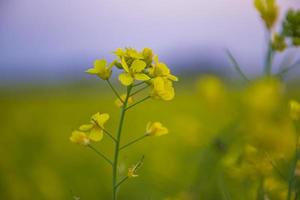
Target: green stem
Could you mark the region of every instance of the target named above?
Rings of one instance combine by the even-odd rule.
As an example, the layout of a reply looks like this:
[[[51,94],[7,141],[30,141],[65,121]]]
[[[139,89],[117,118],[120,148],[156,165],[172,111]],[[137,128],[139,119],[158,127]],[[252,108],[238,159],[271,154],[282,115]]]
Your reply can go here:
[[[115,137],[111,135],[111,133],[104,129],[102,129],[114,142],[118,142],[117,141]]]
[[[143,87],[132,93],[131,96],[133,96],[137,94],[145,89],[149,87],[149,85],[147,85]]]
[[[264,75],[266,76],[270,76],[272,73],[272,66],[273,62],[274,52],[272,48],[271,33],[272,32],[269,32],[268,43],[268,47],[265,59],[264,71]]]
[[[121,150],[139,141],[143,139],[149,135],[144,135],[140,137],[135,139],[132,141],[121,147],[120,148],[119,150]]]
[[[107,82],[114,93],[121,102],[124,103],[124,102],[121,98],[119,94],[113,86],[109,80],[107,80]]]
[[[93,147],[94,146],[89,145],[87,146],[91,149],[97,154],[105,160],[111,165],[113,165],[113,162],[103,154]]]
[[[119,186],[130,177],[127,176],[125,177],[115,185],[115,187],[117,190]]]
[[[112,188],[113,190],[112,199],[115,200],[117,199],[117,189],[119,189],[115,187],[117,184],[117,179],[118,179],[117,175],[118,167],[119,149],[123,125],[125,116],[128,99],[130,97],[130,93],[132,88],[132,86],[128,86],[127,90],[127,94],[125,100],[121,109],[121,112],[119,126],[117,132],[117,140],[115,146],[114,155],[112,180]]]
[[[145,83],[147,82],[143,81],[134,85],[132,85],[132,87],[136,87]]]
[[[124,110],[127,110],[135,106],[140,103],[141,103],[150,98],[152,97],[150,96],[148,96],[135,103],[130,106],[129,106]]]

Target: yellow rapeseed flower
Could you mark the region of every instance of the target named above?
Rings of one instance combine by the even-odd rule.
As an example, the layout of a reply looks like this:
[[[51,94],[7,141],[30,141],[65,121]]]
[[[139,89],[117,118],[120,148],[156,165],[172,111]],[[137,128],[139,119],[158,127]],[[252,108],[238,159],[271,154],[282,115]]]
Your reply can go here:
[[[168,79],[172,81],[178,81],[178,78],[175,76],[171,74],[170,70],[166,64],[159,61],[157,56],[155,56],[154,61],[155,59],[155,63],[149,70],[149,74],[152,78],[155,77],[163,77]]]
[[[71,136],[70,138],[71,142],[78,144],[87,145],[89,144],[90,140],[96,142],[100,141],[103,137],[103,133],[104,125],[108,120],[109,118],[109,114],[105,113],[101,114],[98,112],[91,117],[91,122],[88,124],[81,125],[79,128],[79,130],[73,131]]]
[[[90,141],[90,140],[86,133],[85,132],[77,131],[73,131],[70,138],[70,141],[76,144],[87,146],[85,145],[89,145]]]
[[[151,97],[155,99],[161,99],[167,101],[169,101],[173,99],[175,95],[175,92],[173,86],[172,81],[168,80],[170,79],[160,77],[156,77],[156,78],[151,79],[152,87],[151,93]]]
[[[161,136],[167,134],[168,134],[168,129],[165,127],[159,122],[148,122],[146,129],[146,135],[151,136]]]
[[[112,71],[112,65],[108,66],[107,67],[107,62],[104,60],[96,60],[94,63],[94,67],[87,70],[86,71],[87,73],[92,75],[96,75],[102,79],[104,80],[108,80],[110,78]]]
[[[298,101],[292,100],[289,102],[289,106],[290,116],[293,120],[298,120],[300,117],[300,103]]]
[[[123,102],[124,102],[126,98],[126,94],[124,94],[120,96],[121,100],[118,98],[115,100],[115,105],[118,107],[122,107],[123,106]],[[134,101],[132,97],[129,97],[128,100],[127,104],[129,105],[133,103]]]
[[[134,81],[135,80],[145,81],[150,79],[150,77],[142,71],[146,68],[146,64],[144,61],[140,60],[134,60],[130,66],[126,63],[125,58],[122,58],[121,63],[122,66],[124,70],[124,73],[122,73],[119,75],[119,79],[122,84],[126,86],[127,86],[131,85]]]

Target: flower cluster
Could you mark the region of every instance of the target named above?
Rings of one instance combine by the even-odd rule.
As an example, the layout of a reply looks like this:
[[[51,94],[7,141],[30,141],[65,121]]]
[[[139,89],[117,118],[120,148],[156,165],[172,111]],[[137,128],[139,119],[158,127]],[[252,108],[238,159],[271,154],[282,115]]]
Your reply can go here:
[[[119,48],[113,52],[116,56],[116,58],[113,62],[109,64],[104,60],[99,60],[95,61],[93,68],[87,70],[86,72],[92,75],[96,75],[103,80],[107,80],[111,77],[112,73],[112,68],[115,67],[121,71],[118,77],[121,84],[125,86],[134,86],[136,82],[143,82],[151,87],[150,96],[155,99],[159,99],[163,100],[168,101],[173,99],[175,94],[173,86],[173,81],[178,81],[177,77],[171,74],[171,71],[165,63],[159,61],[158,56],[154,54],[152,50],[148,48],[145,48],[140,52],[132,48],[127,48],[123,49]]]
[[[85,146],[90,144],[90,141],[98,142],[98,141],[102,140],[103,136],[104,128],[104,124],[108,121],[109,117],[109,114],[105,113],[101,114],[99,113],[95,113],[91,118],[91,120],[89,124],[84,124],[80,126],[78,130],[73,131],[71,137],[70,136],[70,141],[77,144],[83,145]]]

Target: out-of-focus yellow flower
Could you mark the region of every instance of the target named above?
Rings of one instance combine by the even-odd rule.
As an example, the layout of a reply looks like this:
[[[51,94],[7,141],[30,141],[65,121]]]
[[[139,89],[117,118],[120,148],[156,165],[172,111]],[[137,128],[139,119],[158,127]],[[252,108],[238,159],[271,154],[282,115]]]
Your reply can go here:
[[[296,165],[295,172],[295,176],[296,176],[300,177],[300,160],[298,160]]]
[[[287,193],[286,185],[285,182],[280,181],[276,179],[272,176],[265,178],[263,186],[266,194],[265,195],[267,199],[283,200],[286,199]]]
[[[289,106],[290,116],[293,120],[298,120],[300,117],[300,103],[298,101],[292,100],[289,102]]]
[[[90,139],[85,132],[79,131],[73,131],[71,137],[70,136],[70,141],[76,144],[83,145],[85,145],[83,146],[89,145],[90,141]]]
[[[148,122],[146,129],[146,135],[151,136],[161,136],[167,134],[168,134],[168,129],[165,127],[159,122]]]
[[[169,101],[173,99],[175,95],[175,92],[173,86],[172,81],[168,80],[167,78],[157,77],[151,80],[151,82],[152,87],[151,94],[152,98],[157,99],[161,99],[167,101]]]
[[[170,70],[166,64],[159,61],[157,56],[155,56],[155,63],[149,70],[149,74],[152,78],[159,77],[163,77],[168,79],[172,81],[178,81],[178,78],[175,76],[171,74]]]
[[[274,25],[278,17],[279,12],[279,8],[276,2],[276,0],[254,0],[254,4],[256,8],[260,14],[261,17],[264,21],[267,28],[267,29],[271,29]]]
[[[140,60],[134,60],[131,65],[130,68],[123,57],[122,59],[121,62],[121,64],[124,70],[124,73],[122,73],[119,75],[119,79],[122,84],[126,86],[127,86],[131,85],[134,81],[135,80],[145,81],[150,79],[150,77],[142,71],[145,69],[146,65],[146,64],[144,61]]]
[[[92,75],[96,75],[102,79],[104,80],[108,80],[110,77],[112,72],[111,67],[112,69],[112,64],[111,66],[107,66],[107,64],[106,60],[96,60],[94,63],[94,67],[89,69],[86,71],[87,73]]]
[[[115,100],[115,105],[118,107],[122,107],[123,106],[123,102],[124,102],[126,98],[126,94],[124,94],[120,96],[121,100],[118,98]],[[128,105],[132,104],[134,101],[132,97],[129,97],[128,100]]]
[[[251,84],[247,90],[244,96],[244,102],[246,105],[246,109],[255,116],[265,116],[263,115],[272,113],[277,110],[280,105],[282,98],[282,86],[280,82],[276,79],[269,78],[267,79],[258,80]]]
[[[71,142],[75,143],[80,144],[88,145],[90,140],[96,142],[100,141],[103,137],[103,133],[104,125],[108,120],[109,118],[109,114],[105,113],[101,114],[98,112],[91,117],[91,121],[89,124],[85,124],[80,126],[78,132],[77,130],[72,132],[72,136],[70,138]]]
[[[226,100],[226,92],[223,81],[219,78],[215,76],[211,75],[203,75],[197,82],[197,91],[198,91],[201,98],[210,108],[214,108],[219,109],[227,103]]]

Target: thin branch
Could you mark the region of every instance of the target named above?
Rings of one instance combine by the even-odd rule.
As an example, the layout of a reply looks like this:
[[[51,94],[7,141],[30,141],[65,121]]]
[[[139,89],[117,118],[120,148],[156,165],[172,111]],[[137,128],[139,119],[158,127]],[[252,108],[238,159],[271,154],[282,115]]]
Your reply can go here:
[[[132,85],[132,87],[136,87],[145,83],[147,82],[145,81],[143,81],[134,85]]]
[[[129,106],[124,110],[127,110],[135,106],[140,103],[141,103],[150,98],[152,97],[150,96],[148,96],[135,103],[130,106]]]
[[[115,88],[114,87],[108,79],[107,82],[113,91],[114,93],[121,102],[124,103],[124,102],[121,98],[119,94]]]
[[[231,62],[232,62],[233,66],[238,73],[244,80],[248,82],[250,81],[249,79],[242,70],[240,66],[237,61],[228,49],[226,51],[227,55]]]
[[[130,177],[127,176],[125,177],[114,186],[116,190],[123,182],[124,182]]]
[[[147,85],[143,87],[132,93],[130,96],[133,96],[137,94],[145,89],[149,87],[149,85]]]
[[[89,145],[87,146],[91,149],[97,154],[101,157],[111,165],[113,165],[113,162],[103,154],[93,147],[94,146]]]
[[[108,131],[105,129],[99,126],[97,122],[93,119],[92,120],[96,125],[98,127],[102,130],[103,130],[103,132],[107,134],[114,142],[117,142],[116,138]]]
[[[130,142],[126,144],[119,148],[121,149],[118,150],[121,150],[139,141],[143,139],[149,135],[144,135],[140,137],[135,139]]]

